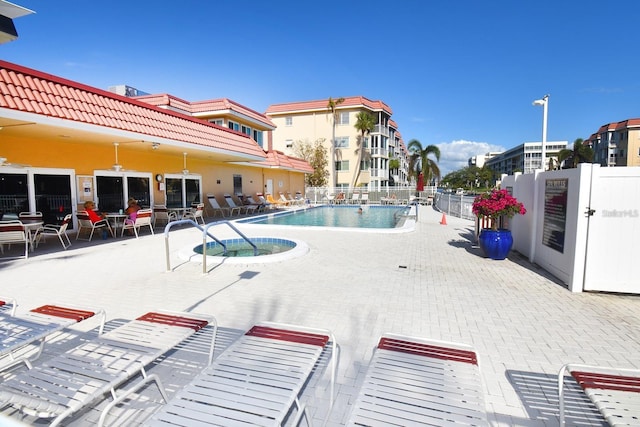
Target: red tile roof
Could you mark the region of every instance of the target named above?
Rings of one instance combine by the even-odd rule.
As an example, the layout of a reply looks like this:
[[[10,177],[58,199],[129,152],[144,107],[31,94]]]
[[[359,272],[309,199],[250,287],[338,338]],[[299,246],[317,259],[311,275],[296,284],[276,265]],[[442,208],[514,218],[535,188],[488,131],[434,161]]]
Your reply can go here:
[[[228,110],[247,117],[262,124],[266,128],[274,129],[275,125],[270,119],[263,114],[259,113],[236,102],[225,98],[193,102],[189,102],[168,94],[154,94],[134,97],[135,99],[160,107],[178,109],[190,115],[202,115],[202,113],[214,114],[217,112]]]
[[[327,104],[329,99],[324,99],[320,100],[295,102],[291,103],[275,104],[269,106],[265,114],[275,114],[290,113],[308,111],[328,111]],[[392,109],[381,101],[373,101],[361,96],[354,97],[345,97],[343,102],[337,105],[335,109],[340,109],[358,107],[364,107],[374,111],[384,111],[390,115],[392,114]]]
[[[314,171],[313,167],[307,162],[305,160],[285,155],[282,151],[273,150],[267,152],[267,160],[255,163],[266,167],[297,171],[308,173],[313,173]]]
[[[254,141],[242,133],[208,123],[196,118],[150,105],[146,103],[14,64],[0,60],[0,107],[13,110],[115,129],[192,144],[202,147],[212,148],[223,152],[246,155],[248,160],[266,157],[262,148]]]

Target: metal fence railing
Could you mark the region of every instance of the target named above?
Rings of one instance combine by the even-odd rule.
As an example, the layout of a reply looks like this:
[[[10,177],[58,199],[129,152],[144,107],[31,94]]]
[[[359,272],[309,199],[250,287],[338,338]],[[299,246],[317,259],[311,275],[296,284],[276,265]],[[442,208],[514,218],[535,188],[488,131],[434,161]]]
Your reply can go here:
[[[465,219],[475,220],[476,216],[472,212],[472,207],[475,196],[458,195],[450,193],[436,193],[434,201],[434,204],[438,210],[443,212],[449,215]]]

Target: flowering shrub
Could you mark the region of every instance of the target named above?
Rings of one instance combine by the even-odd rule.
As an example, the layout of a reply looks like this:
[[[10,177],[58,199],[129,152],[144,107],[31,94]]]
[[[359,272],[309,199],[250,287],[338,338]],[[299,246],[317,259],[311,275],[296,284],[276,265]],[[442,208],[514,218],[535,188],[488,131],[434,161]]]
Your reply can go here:
[[[491,218],[492,227],[497,230],[497,221],[499,217],[504,216],[510,218],[517,214],[525,215],[526,211],[523,203],[517,201],[517,199],[509,194],[507,190],[494,190],[477,196],[473,202],[472,211],[476,216],[485,216]]]

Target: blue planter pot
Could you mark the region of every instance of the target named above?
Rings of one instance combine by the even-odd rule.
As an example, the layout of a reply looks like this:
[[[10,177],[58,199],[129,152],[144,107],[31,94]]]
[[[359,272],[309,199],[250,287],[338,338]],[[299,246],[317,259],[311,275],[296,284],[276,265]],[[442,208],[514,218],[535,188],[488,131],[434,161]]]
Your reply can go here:
[[[482,230],[479,236],[479,245],[487,257],[496,260],[504,260],[507,256],[513,245],[513,238],[510,230],[504,229],[495,230],[489,229],[482,229]]]

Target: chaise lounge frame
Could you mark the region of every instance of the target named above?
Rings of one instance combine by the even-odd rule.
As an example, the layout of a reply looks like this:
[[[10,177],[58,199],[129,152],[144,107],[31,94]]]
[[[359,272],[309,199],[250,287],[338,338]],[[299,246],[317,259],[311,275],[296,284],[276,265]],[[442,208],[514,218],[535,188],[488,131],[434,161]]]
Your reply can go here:
[[[488,426],[484,397],[483,384],[476,354],[470,346],[459,343],[431,340],[388,333],[382,336],[374,352],[348,422],[347,426],[416,425],[445,426],[449,425]]]
[[[148,426],[160,426],[253,425],[268,426],[280,425],[296,407],[296,417],[288,425],[297,425],[305,414],[305,407],[300,401],[300,394],[324,351],[331,347],[331,402],[333,402],[336,370],[336,343],[331,331],[277,323],[264,322],[256,325],[229,347],[208,367],[189,384],[177,392],[173,399],[165,405],[144,424]]]

